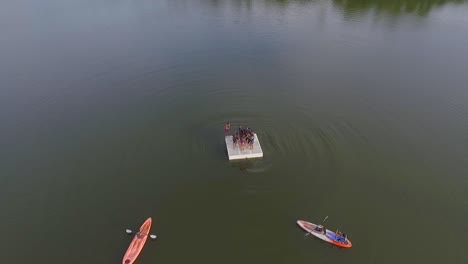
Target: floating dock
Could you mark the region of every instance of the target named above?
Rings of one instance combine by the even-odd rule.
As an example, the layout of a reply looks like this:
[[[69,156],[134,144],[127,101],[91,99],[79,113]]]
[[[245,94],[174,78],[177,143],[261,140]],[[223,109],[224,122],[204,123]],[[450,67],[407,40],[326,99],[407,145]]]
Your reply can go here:
[[[236,147],[233,144],[232,135],[228,136],[225,137],[225,140],[228,154],[229,160],[236,160],[241,159],[258,158],[263,157],[263,152],[260,145],[257,135],[258,134],[254,134],[254,142],[253,149],[250,149],[248,145],[243,148],[243,150],[242,151],[238,143]]]

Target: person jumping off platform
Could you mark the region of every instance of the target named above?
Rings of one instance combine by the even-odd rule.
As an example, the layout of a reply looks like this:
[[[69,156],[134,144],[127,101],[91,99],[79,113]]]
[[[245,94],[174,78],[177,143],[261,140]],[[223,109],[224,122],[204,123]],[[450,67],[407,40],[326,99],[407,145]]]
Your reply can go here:
[[[229,122],[224,126],[225,135],[226,133],[227,135],[230,131],[230,128],[231,126]]]

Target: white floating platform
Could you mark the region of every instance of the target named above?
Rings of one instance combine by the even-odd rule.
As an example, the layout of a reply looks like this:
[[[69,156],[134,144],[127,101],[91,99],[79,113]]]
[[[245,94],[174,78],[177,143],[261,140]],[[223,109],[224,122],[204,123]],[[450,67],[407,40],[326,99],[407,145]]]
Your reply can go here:
[[[263,157],[263,152],[260,145],[257,135],[258,134],[254,134],[254,138],[255,138],[254,142],[253,149],[250,149],[248,145],[241,150],[241,149],[238,143],[234,148],[232,137],[234,136],[226,136],[225,138],[227,150],[229,158],[229,160],[245,159],[252,158],[258,158]]]

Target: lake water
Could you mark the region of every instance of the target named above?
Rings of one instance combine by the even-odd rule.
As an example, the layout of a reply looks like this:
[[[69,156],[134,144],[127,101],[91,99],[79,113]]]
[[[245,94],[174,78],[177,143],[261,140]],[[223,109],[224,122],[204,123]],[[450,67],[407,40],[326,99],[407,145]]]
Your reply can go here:
[[[158,241],[147,243],[137,263],[435,263],[468,263],[464,242],[468,234],[468,3],[464,1],[429,0],[241,1],[190,0],[38,1],[4,1],[0,6],[0,201],[2,236],[0,243],[2,260],[7,263],[119,263],[131,240],[124,232],[126,228],[138,228],[148,216],[153,217],[153,232],[159,235]],[[228,162],[223,137],[223,124],[229,120],[234,126],[247,125],[257,131],[264,153],[264,159],[236,162]],[[318,223],[327,216],[326,227],[345,231],[353,243],[352,249],[339,249],[305,235],[294,223],[299,219]]]

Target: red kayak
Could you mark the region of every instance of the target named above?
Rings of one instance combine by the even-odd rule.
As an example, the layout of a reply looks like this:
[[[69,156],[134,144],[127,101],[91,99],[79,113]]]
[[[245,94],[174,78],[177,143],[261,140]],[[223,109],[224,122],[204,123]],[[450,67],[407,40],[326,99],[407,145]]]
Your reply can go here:
[[[151,217],[150,217],[143,223],[139,230],[136,234],[126,252],[123,258],[122,264],[132,264],[136,260],[140,253],[146,241],[151,227],[152,221]]]

